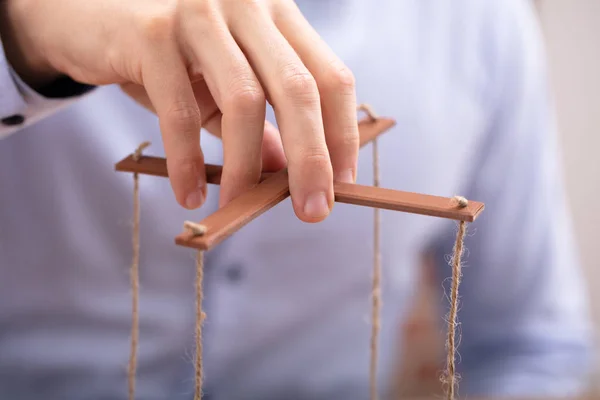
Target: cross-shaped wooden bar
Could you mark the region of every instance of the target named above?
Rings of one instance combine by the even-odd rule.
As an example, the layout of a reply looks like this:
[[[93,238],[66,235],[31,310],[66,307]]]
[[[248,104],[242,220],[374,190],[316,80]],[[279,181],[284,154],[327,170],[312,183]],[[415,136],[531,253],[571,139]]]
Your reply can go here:
[[[191,232],[183,232],[174,239],[176,244],[201,250],[209,250],[290,195],[288,181],[287,168],[274,173],[264,173],[257,185],[204,219],[199,223],[207,228],[203,235],[197,235]],[[469,200],[466,207],[461,207],[454,198],[450,198],[355,184],[335,183],[334,190],[336,202],[379,208],[445,218],[472,223],[484,209],[484,203]],[[141,155],[138,159],[132,154],[114,165],[117,171],[168,177],[168,173],[165,158]],[[368,117],[358,121],[361,148],[397,124],[393,119],[381,117]],[[206,164],[207,182],[211,184],[220,184],[222,166]]]

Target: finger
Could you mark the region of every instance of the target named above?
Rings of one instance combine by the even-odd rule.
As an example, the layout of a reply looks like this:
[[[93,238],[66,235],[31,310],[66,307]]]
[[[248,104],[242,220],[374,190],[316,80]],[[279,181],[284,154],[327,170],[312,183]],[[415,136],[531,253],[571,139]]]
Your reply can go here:
[[[227,29],[224,21],[202,19],[202,17],[186,23],[186,34],[194,59],[200,65],[209,88],[222,113],[221,128],[221,135],[223,143],[224,159],[220,193],[220,204],[223,205],[258,183],[262,169],[261,156],[266,107],[265,95],[259,82],[245,56]],[[205,24],[215,24],[211,29],[206,29]]]
[[[262,172],[275,172],[286,167],[286,161],[280,134],[276,127],[267,121],[265,121],[265,127],[263,135],[262,148]],[[221,122],[222,116],[219,114],[205,123],[203,126],[208,131],[216,137],[221,138]]]
[[[335,180],[350,183],[355,181],[359,147],[359,134],[357,121],[355,85],[353,74],[334,53],[307,21],[293,1],[281,1],[275,3],[274,16],[276,24],[284,36],[296,51],[308,69],[315,78],[321,98],[325,136],[333,167]]]
[[[269,122],[265,121],[262,146],[262,172],[275,172],[286,167],[286,161],[281,140],[280,134],[277,128]],[[222,115],[220,111],[217,107],[204,82],[196,84],[192,84],[198,106],[203,117],[202,126],[211,134],[220,139],[222,135],[221,128]],[[155,114],[154,108],[147,95],[146,91],[142,85],[132,84],[122,84],[121,89],[141,105]]]
[[[150,41],[142,71],[144,85],[149,98],[158,116],[167,160],[167,167],[170,180],[177,201],[183,206],[189,209],[194,209],[199,207],[203,204],[206,197],[206,179],[203,155],[200,146],[201,116],[188,75],[187,70],[175,44],[169,38],[170,34],[166,28],[157,24],[149,34]]]
[[[261,2],[246,2],[245,7],[236,7],[231,10],[230,28],[233,35],[244,51],[272,101],[281,134],[290,176],[290,191],[296,215],[303,221],[312,222],[322,221],[328,215],[333,204],[333,173],[324,133],[318,88],[314,79],[295,52],[274,24],[267,9],[263,7]]]
[[[221,113],[214,101],[203,79],[201,82],[193,83],[192,86],[196,101],[202,117],[202,125],[210,134],[216,135],[206,126],[209,125],[215,129],[215,124],[210,123],[213,119],[219,117],[218,121],[220,122]],[[132,98],[135,101],[149,111],[156,114],[156,111],[149,98],[146,90],[143,85],[132,83],[120,84],[120,86],[122,91]],[[221,129],[219,124],[217,137],[221,138]]]
[[[125,93],[140,105],[145,108],[152,113],[156,113],[155,109],[151,102],[143,85],[141,85],[134,83],[126,83],[120,85],[121,90]]]
[[[274,172],[286,167],[287,163],[284,152],[280,133],[277,128],[267,121],[265,121],[265,127],[262,146],[262,155],[263,171],[270,172]]]
[[[262,171],[267,172],[274,172],[286,167],[286,162],[279,130],[274,125],[267,121],[265,121],[262,146]],[[210,133],[214,136],[220,138],[222,137],[221,127],[222,115],[215,103],[204,81],[192,84],[198,106],[203,117],[202,126]],[[122,90],[143,106],[152,112],[156,112],[151,103],[143,86],[135,84],[125,84],[121,86]]]

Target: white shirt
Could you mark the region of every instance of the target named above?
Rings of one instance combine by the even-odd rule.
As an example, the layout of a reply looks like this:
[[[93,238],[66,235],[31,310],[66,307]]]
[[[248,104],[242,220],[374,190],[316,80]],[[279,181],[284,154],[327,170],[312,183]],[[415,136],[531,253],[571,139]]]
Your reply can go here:
[[[446,196],[458,194],[487,203],[485,212],[469,229],[461,296],[460,391],[461,395],[528,394],[568,394],[580,389],[590,363],[588,310],[563,191],[552,105],[548,101],[543,48],[531,5],[523,1],[306,0],[298,2],[308,19],[356,74],[358,101],[370,103],[379,114],[397,119],[397,125],[380,139],[382,187]],[[128,270],[131,258],[132,175],[114,172],[114,165],[145,139],[153,143],[147,154],[163,155],[157,119],[113,87],[98,88],[83,96],[49,100],[27,88],[0,56],[0,118],[23,115],[24,124],[0,127],[0,230],[0,399],[125,399],[131,315],[131,299]],[[366,399],[368,388],[373,209],[337,204],[327,221],[312,226],[296,220],[289,199],[257,219],[206,255],[204,361],[206,372],[205,388],[211,400],[283,400]],[[172,243],[186,219],[199,221],[217,208],[218,186],[210,186],[207,204],[198,211],[185,211],[176,204],[167,179],[142,176],[140,339],[137,389],[138,399],[190,399],[193,391],[194,277],[193,253]],[[420,271],[419,256],[426,250],[437,255],[440,287],[448,288],[450,269],[445,261],[455,238],[455,223],[438,218],[383,211],[383,318],[379,372],[382,390],[388,388],[396,362],[399,324],[406,315]],[[204,132],[201,140],[208,163],[222,163],[220,142]],[[358,183],[373,184],[370,146],[360,152]],[[440,290],[440,304],[448,305]]]

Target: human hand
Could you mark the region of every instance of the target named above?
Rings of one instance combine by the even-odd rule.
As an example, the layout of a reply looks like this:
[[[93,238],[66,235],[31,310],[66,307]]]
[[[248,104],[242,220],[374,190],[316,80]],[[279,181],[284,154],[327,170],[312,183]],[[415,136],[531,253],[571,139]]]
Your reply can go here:
[[[4,2],[4,18],[11,22],[7,40],[6,28],[2,35],[23,75],[36,78],[64,74],[79,82],[97,85],[119,84],[138,101],[147,103],[158,115],[166,155],[170,181],[177,200],[181,205],[192,209],[201,206],[206,196],[204,161],[199,139],[201,125],[223,139],[224,165],[221,186],[221,204],[226,203],[258,182],[264,160],[281,165],[287,160],[291,195],[296,215],[304,221],[315,222],[324,219],[333,205],[333,179],[348,182],[354,180],[358,153],[358,134],[353,75],[327,46],[304,18],[292,0],[132,0],[125,2],[118,0],[83,2],[75,0],[9,0]],[[266,101],[273,105],[281,134],[281,144],[274,128],[265,124]]]

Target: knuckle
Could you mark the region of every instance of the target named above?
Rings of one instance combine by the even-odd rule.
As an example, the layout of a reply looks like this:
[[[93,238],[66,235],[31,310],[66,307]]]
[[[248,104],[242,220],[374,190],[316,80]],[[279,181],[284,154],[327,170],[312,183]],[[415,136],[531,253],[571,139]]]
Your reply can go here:
[[[236,0],[237,3],[242,5],[246,7],[254,8],[264,6],[264,0]]]
[[[310,147],[303,150],[300,154],[299,160],[301,164],[309,168],[313,168],[320,171],[326,171],[331,165],[329,156],[327,150],[321,147]]]
[[[241,7],[247,10],[251,10],[253,11],[264,8],[266,4],[267,0],[221,0],[227,6],[231,8],[236,7]]]
[[[319,97],[316,81],[308,71],[298,66],[293,65],[284,68],[282,74],[282,85],[281,87],[285,96],[297,98],[307,101],[312,102],[318,101]]]
[[[345,65],[336,62],[328,68],[326,73],[324,75],[322,85],[325,90],[344,93],[352,93],[355,88],[355,77],[351,70]]]
[[[140,30],[143,36],[152,42],[160,42],[172,38],[175,32],[176,16],[174,9],[168,7],[164,7],[150,12],[146,12],[143,16],[139,18]]]
[[[359,133],[350,127],[348,127],[343,133],[337,137],[331,139],[329,146],[330,151],[334,152],[341,151],[351,151],[356,152],[359,147]]]
[[[262,109],[266,102],[264,91],[256,79],[255,79],[248,74],[243,74],[233,79],[230,87],[228,99],[225,108],[229,108],[231,111],[245,115],[258,113]]]
[[[181,135],[196,135],[201,126],[201,116],[198,107],[185,103],[183,104],[176,104],[170,109],[166,116],[167,123]]]
[[[215,6],[212,0],[180,0],[180,7],[184,13],[192,13],[197,16],[199,15],[204,16],[212,16],[215,12]]]
[[[199,167],[202,163],[202,158],[199,156],[186,155],[175,159],[173,162],[173,166],[176,174],[181,177],[185,179],[190,178],[193,182],[193,178],[195,178],[199,171]]]
[[[345,147],[347,148],[354,147],[358,148],[360,140],[360,135],[358,130],[356,124],[355,120],[351,118],[344,118],[343,121],[340,121],[340,127],[341,129],[334,134],[327,137],[327,144],[330,149]]]

